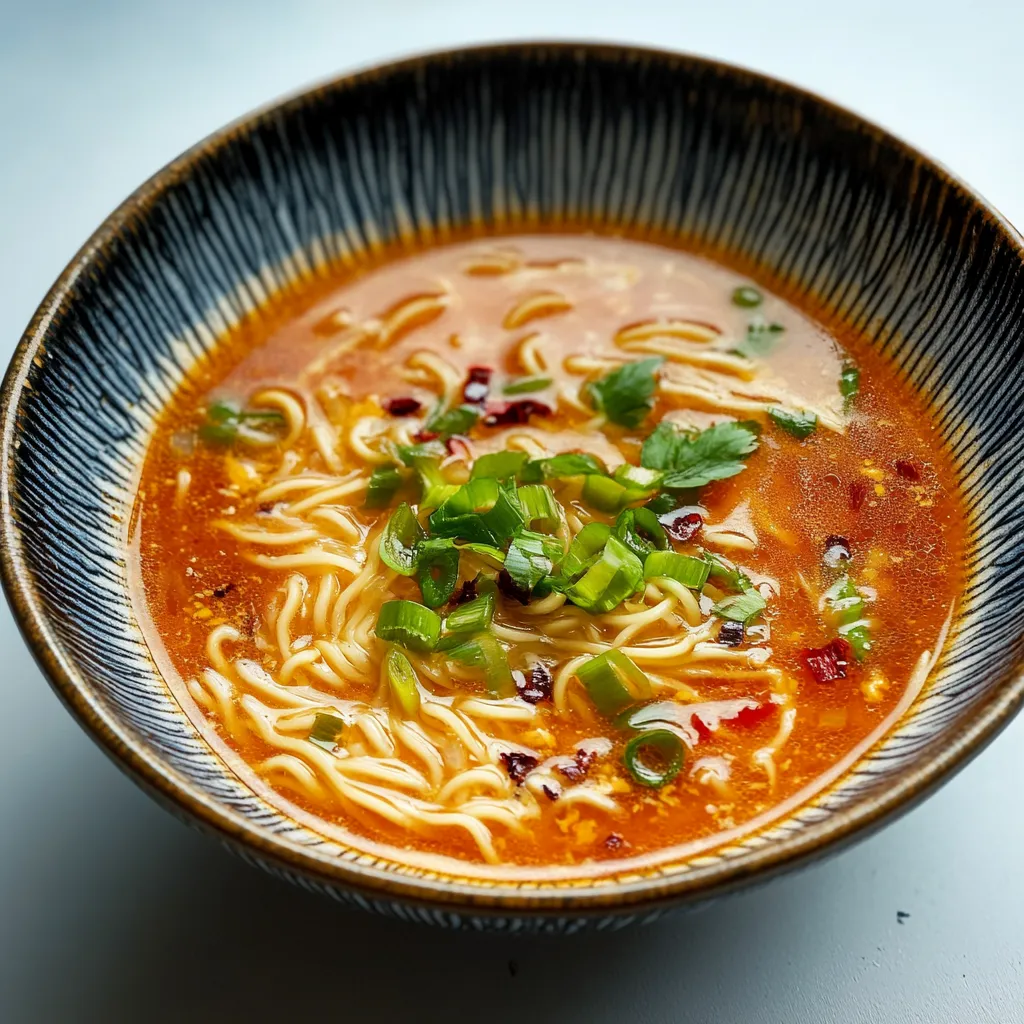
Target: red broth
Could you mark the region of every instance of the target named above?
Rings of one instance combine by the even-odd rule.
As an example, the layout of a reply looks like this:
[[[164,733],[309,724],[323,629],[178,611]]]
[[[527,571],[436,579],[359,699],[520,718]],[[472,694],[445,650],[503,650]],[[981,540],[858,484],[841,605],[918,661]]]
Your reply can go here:
[[[694,255],[618,238],[549,235],[476,240],[430,249],[274,302],[237,328],[171,404],[155,433],[142,475],[133,528],[139,603],[155,653],[184,709],[245,781],[312,828],[361,849],[420,864],[455,857],[467,870],[511,873],[547,868],[591,875],[636,858],[680,855],[757,828],[831,782],[891,724],[922,683],[960,590],[965,521],[952,472],[927,412],[878,355],[852,337],[840,337],[749,281]],[[378,559],[381,534],[403,500],[423,529],[437,534],[420,473],[400,456],[417,442],[441,497],[461,489],[484,454],[518,452],[521,491],[528,475],[550,488],[558,516],[532,530],[558,549],[524,605],[523,583],[457,535],[436,540],[429,587],[441,606],[425,610],[426,588]],[[719,558],[703,589],[644,575],[646,553],[627,563],[626,596],[607,611],[584,607],[595,593],[559,570],[570,541],[590,523],[609,527],[659,494],[666,547],[688,566]],[[652,461],[655,429],[678,447],[667,471],[728,476],[691,487],[614,492],[615,468]],[[585,679],[587,663],[614,649],[629,659],[641,676],[621,708],[602,710]],[[399,599],[421,608],[449,633],[448,650],[423,651],[423,636],[399,638],[377,625],[384,603]],[[491,624],[457,638],[447,627],[458,598],[475,595],[495,608]],[[545,477],[544,460],[566,452],[586,453],[602,464],[591,476]],[[647,365],[651,397],[614,374],[628,363],[662,358]],[[398,486],[382,508],[366,508],[368,481]],[[653,729],[663,737],[627,766],[627,744]],[[387,673],[391,651],[408,674],[393,685]],[[510,533],[499,531],[495,545],[508,568]],[[620,697],[625,676],[604,662]]]

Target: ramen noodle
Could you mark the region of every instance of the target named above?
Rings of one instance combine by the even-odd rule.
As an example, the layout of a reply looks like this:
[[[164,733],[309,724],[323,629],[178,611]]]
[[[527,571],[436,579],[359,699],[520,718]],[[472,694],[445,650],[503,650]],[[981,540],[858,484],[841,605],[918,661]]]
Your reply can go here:
[[[467,870],[603,872],[632,860],[694,853],[756,829],[821,791],[886,731],[926,682],[959,591],[963,524],[951,471],[923,407],[872,350],[823,326],[750,281],[696,256],[628,239],[551,235],[474,240],[414,253],[275,300],[241,324],[193,374],[158,426],[143,470],[132,533],[140,613],[164,673],[194,723],[251,787],[309,827],[358,849],[417,864],[459,860]]]

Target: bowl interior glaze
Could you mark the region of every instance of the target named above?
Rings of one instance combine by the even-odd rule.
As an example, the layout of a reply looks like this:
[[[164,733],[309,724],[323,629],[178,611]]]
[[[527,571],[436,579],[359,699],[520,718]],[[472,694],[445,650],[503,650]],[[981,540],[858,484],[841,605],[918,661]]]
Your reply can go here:
[[[805,92],[749,72],[690,57],[610,46],[521,44],[430,55],[339,79],[244,119],[200,144],[151,179],[106,221],[68,267],[40,308],[15,354],[3,388],[2,536],[4,584],[21,627],[61,698],[107,752],[167,807],[266,869],[339,899],[386,912],[442,924],[562,930],[646,918],[675,903],[706,898],[799,864],[877,826],[931,790],[996,734],[1020,706],[1024,595],[1022,544],[1024,406],[1010,368],[1021,365],[1024,316],[1022,240],[1000,216],[949,174],[876,127]],[[842,779],[783,821],[698,858],[620,877],[525,885],[428,872],[346,849],[290,820],[244,786],[203,742],[156,671],[129,601],[125,546],[135,484],[149,436],[164,405],[232,324],[289,285],[465,231],[534,230],[570,225],[614,230],[697,248],[770,283],[791,303],[815,307],[869,339],[931,406],[959,472],[971,520],[966,589],[932,680],[900,722]]]

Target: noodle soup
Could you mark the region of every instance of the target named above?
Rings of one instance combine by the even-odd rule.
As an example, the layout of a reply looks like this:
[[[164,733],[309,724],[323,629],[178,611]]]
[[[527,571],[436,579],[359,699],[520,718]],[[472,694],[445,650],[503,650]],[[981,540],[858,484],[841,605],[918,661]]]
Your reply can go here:
[[[303,822],[356,848],[413,863],[461,862],[464,872],[592,874],[709,848],[762,826],[825,788],[889,729],[924,684],[959,592],[963,523],[950,468],[917,401],[856,338],[841,338],[752,283],[698,257],[642,242],[577,234],[473,240],[406,256],[306,294],[283,297],[239,328],[175,400],[153,440],[141,480],[132,533],[139,609],[161,668],[193,721],[250,786]]]

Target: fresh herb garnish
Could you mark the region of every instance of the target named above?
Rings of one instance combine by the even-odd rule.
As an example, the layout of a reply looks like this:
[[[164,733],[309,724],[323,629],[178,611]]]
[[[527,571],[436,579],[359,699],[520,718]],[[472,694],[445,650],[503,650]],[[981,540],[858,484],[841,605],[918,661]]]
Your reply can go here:
[[[767,413],[777,425],[797,439],[804,439],[814,432],[817,426],[818,418],[816,414],[802,411],[795,412],[778,408],[770,408]]]
[[[653,405],[652,399],[657,385],[656,371],[664,361],[660,356],[627,363],[610,373],[600,380],[589,384],[588,392],[595,408],[606,415],[613,423],[632,428],[637,427],[649,413]]]
[[[839,380],[839,391],[843,398],[845,407],[849,408],[854,397],[858,394],[860,387],[860,370],[854,363],[845,363],[842,369]]]
[[[770,353],[784,328],[781,324],[765,321],[762,317],[757,317],[748,324],[746,336],[739,344],[732,349],[732,353],[751,359],[764,357]]]
[[[461,405],[444,411],[437,409],[432,412],[425,425],[425,429],[428,433],[437,435],[440,439],[445,439],[454,435],[468,433],[476,423],[479,417],[479,410],[471,405]]]
[[[746,468],[742,458],[757,450],[759,427],[755,422],[728,422],[717,424],[699,433],[685,432],[668,421],[662,421],[642,446],[641,463],[644,467],[666,471],[666,475],[662,485],[665,489],[677,490],[700,487],[712,481],[732,477]]]

